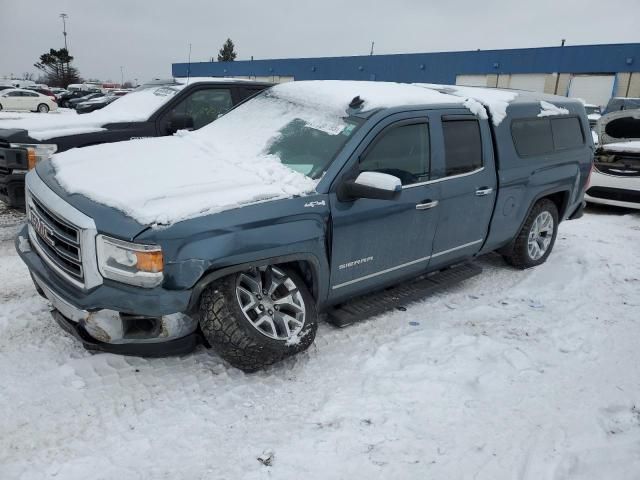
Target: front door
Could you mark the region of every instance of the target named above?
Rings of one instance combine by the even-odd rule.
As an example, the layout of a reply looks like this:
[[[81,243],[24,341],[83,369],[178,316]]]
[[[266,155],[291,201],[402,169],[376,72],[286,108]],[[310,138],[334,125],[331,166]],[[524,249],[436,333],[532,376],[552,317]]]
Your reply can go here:
[[[444,149],[444,166],[439,169],[437,182],[440,186],[440,212],[436,234],[434,239],[432,258],[429,268],[434,269],[468,257],[478,252],[482,246],[486,237],[495,201],[497,180],[491,145],[491,134],[486,120],[479,120],[471,115],[445,115],[440,118]]]
[[[425,270],[428,264],[434,232],[437,223],[439,186],[425,183],[429,180],[431,161],[431,142],[428,115],[417,118],[414,112],[411,118],[405,118],[408,114],[384,122],[374,129],[355,153],[350,167],[353,179],[359,172],[372,171],[390,174],[400,178],[403,188],[399,196],[392,200],[357,199],[352,201],[341,201],[333,191],[330,196],[332,216],[331,300],[335,302],[344,299]]]

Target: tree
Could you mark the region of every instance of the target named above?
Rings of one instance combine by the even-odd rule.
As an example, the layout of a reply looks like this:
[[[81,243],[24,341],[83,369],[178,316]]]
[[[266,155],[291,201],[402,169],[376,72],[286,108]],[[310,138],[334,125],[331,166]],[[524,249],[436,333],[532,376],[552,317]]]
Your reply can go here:
[[[74,57],[70,56],[66,48],[62,48],[58,50],[52,49],[47,53],[41,55],[38,63],[33,64],[37,69],[43,72],[47,85],[66,88],[69,84],[81,82],[79,74],[76,68],[70,65]]]
[[[34,77],[34,74],[30,72],[24,72],[22,76],[23,80],[26,80],[33,81]]]
[[[237,55],[234,49],[234,43],[229,37],[225,42],[220,50],[217,58],[219,62],[234,61]]]

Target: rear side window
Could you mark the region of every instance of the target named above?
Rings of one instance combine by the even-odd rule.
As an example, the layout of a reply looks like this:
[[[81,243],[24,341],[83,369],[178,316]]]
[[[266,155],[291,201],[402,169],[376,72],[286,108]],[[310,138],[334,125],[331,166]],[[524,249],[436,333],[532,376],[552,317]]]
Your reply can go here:
[[[569,117],[565,118],[555,118],[551,119],[551,126],[553,137],[554,146],[556,150],[579,147],[585,142],[582,133],[579,121],[576,117]]]
[[[413,124],[398,126],[386,131],[376,139],[374,144],[360,161],[360,171],[372,171],[390,174],[399,178],[404,186],[429,180],[430,161],[429,132],[427,123]]]
[[[521,156],[530,156],[543,155],[553,151],[553,140],[551,130],[551,125],[548,119],[533,119],[515,120],[512,124],[512,133],[517,152]]]
[[[445,176],[450,176],[457,175],[473,171],[482,167],[482,145],[479,126],[477,120],[443,120],[442,124],[444,137],[445,155]]]

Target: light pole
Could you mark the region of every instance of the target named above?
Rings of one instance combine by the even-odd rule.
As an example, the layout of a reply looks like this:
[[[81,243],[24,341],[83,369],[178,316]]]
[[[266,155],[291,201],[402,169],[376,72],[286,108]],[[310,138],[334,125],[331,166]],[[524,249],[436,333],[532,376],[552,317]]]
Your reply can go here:
[[[63,34],[64,38],[65,50],[67,50],[68,52],[67,41],[66,22],[67,17],[68,19],[68,15],[66,13],[62,13],[58,16],[62,19],[63,23]]]
[[[121,82],[120,86],[122,89],[123,84],[124,84],[123,67],[124,66],[120,66],[121,74]]]

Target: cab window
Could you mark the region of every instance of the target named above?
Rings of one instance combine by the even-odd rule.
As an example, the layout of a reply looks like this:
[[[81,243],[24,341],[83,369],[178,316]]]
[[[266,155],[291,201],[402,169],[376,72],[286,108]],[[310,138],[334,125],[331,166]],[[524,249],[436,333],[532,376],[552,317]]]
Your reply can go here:
[[[385,173],[398,177],[404,186],[429,180],[430,163],[429,127],[426,122],[398,126],[384,132],[374,140],[373,144],[361,159],[359,167],[360,171],[371,171]]]
[[[231,93],[230,89],[202,89],[194,92],[185,98],[169,112],[169,117],[175,114],[187,115],[193,118],[194,125],[194,129],[198,129],[214,121],[217,117],[230,109],[233,105]]]

